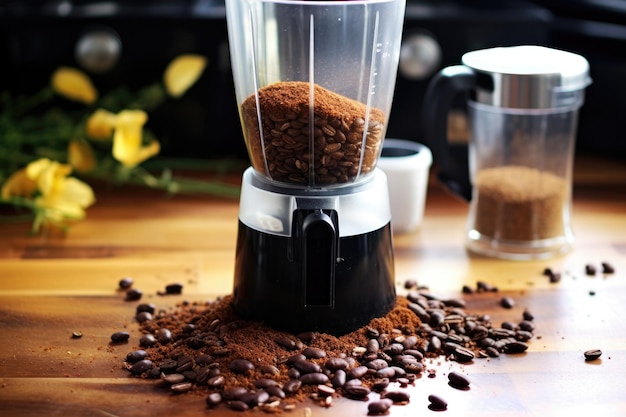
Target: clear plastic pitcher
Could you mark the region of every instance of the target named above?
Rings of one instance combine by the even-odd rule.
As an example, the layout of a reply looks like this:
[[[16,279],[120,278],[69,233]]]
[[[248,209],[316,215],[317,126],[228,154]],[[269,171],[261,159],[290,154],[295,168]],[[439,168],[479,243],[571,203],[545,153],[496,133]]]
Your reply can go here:
[[[588,62],[582,57],[573,53],[537,46],[517,46],[469,52],[462,57],[462,65],[445,68],[431,82],[425,100],[423,121],[430,142],[435,144],[435,160],[441,163],[440,177],[456,191],[470,201],[466,240],[468,249],[478,253],[508,259],[525,259],[546,258],[568,251],[573,241],[571,218],[571,186],[578,112],[584,100],[584,90],[590,83]],[[469,152],[469,178],[459,179],[447,175],[451,167],[446,166],[446,117],[453,98],[459,92],[468,92]],[[468,179],[471,187],[463,188]]]
[[[385,133],[395,85],[405,5],[405,0],[326,1],[276,0],[226,0],[226,6],[231,58],[237,101],[247,149],[255,172],[266,179],[286,186],[326,188],[352,184],[368,176],[376,166]]]

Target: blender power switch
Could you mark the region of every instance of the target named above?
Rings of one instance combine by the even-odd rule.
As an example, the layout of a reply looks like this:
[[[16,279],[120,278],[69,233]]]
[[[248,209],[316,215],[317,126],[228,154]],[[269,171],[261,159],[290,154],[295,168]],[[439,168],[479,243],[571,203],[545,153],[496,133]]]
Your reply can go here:
[[[328,214],[318,208],[305,215],[302,222],[302,260],[305,307],[334,307],[335,279],[335,265],[337,257],[337,244],[338,236],[336,212],[332,211]]]

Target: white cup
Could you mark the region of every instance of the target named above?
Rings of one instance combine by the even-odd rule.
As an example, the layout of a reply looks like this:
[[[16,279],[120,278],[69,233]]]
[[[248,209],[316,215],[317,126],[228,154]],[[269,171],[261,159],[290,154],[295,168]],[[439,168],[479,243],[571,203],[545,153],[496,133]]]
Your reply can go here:
[[[394,233],[400,233],[409,232],[415,229],[421,224],[423,217],[427,191],[429,172],[432,162],[432,153],[427,147],[419,143],[407,140],[395,139],[385,139],[382,152],[377,165],[386,174],[388,183],[391,212],[392,218],[391,222]]]

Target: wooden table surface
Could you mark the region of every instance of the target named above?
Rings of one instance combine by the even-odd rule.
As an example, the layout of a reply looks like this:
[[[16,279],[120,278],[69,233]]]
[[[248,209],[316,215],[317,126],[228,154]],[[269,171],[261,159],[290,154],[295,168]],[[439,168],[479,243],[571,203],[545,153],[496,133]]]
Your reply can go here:
[[[204,300],[231,293],[232,286],[238,201],[201,196],[166,197],[152,190],[119,189],[97,190],[98,203],[88,210],[88,218],[74,225],[65,236],[29,236],[29,223],[1,223],[0,228],[0,416],[181,416],[238,414],[223,408],[208,410],[203,397],[191,395],[166,395],[155,388],[155,382],[131,378],[121,362],[133,345],[109,346],[110,334],[123,328],[137,336],[137,325],[133,320],[135,304],[124,301],[117,282],[128,275],[144,293],[144,300],[165,308],[183,300]],[[467,205],[430,182],[424,222],[416,232],[394,236],[398,292],[406,279],[415,279],[436,295],[460,297],[462,285],[474,286],[479,279],[497,286],[500,292],[465,295],[468,311],[490,314],[494,322],[519,319],[524,308],[534,312],[537,329],[527,353],[479,360],[464,365],[442,359],[427,362],[429,368],[442,371],[437,378],[420,377],[411,388],[411,403],[392,407],[391,416],[429,415],[427,395],[436,393],[448,401],[447,416],[561,416],[575,412],[606,416],[626,416],[626,165],[622,161],[584,157],[576,161],[573,213],[576,240],[574,250],[565,256],[545,261],[514,262],[477,257],[467,253],[462,244]],[[329,410],[311,404],[310,415],[303,406],[285,415],[304,416],[367,415],[364,403],[341,398]],[[443,374],[452,370],[460,370],[473,381],[468,391],[452,390]],[[615,267],[615,274],[586,276],[585,264],[599,265],[605,261]],[[165,297],[157,295],[168,283],[183,282],[183,296]],[[582,352],[595,347],[604,351],[599,361],[585,362]],[[561,282],[551,283],[542,273],[546,266],[562,273]],[[513,297],[517,304],[508,311],[497,303],[504,294]],[[75,331],[83,332],[82,339],[71,338]]]

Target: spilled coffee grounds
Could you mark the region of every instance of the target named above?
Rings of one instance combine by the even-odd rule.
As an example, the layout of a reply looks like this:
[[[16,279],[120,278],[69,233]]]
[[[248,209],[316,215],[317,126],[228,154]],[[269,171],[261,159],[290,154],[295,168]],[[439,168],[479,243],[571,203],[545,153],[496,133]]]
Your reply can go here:
[[[260,409],[271,413],[295,408],[306,399],[311,399],[326,407],[332,405],[333,398],[342,397],[368,402],[372,391],[380,393],[380,399],[368,403],[369,414],[384,413],[392,404],[407,404],[410,400],[409,393],[403,389],[425,372],[424,359],[444,355],[451,360],[468,363],[478,357],[494,357],[503,353],[517,353],[527,350],[526,342],[533,337],[534,324],[525,318],[513,326],[493,327],[488,316],[466,312],[463,300],[442,300],[420,291],[409,291],[406,296],[398,296],[396,305],[387,315],[374,319],[364,327],[340,337],[322,333],[306,332],[297,335],[269,328],[262,323],[240,319],[230,307],[231,296],[204,303],[183,303],[170,310],[155,311],[154,305],[140,304],[137,308],[138,322],[143,335],[136,350],[128,353],[125,364],[131,374],[138,377],[159,379],[173,393],[193,393],[205,396],[208,407],[228,407],[234,410]]]

